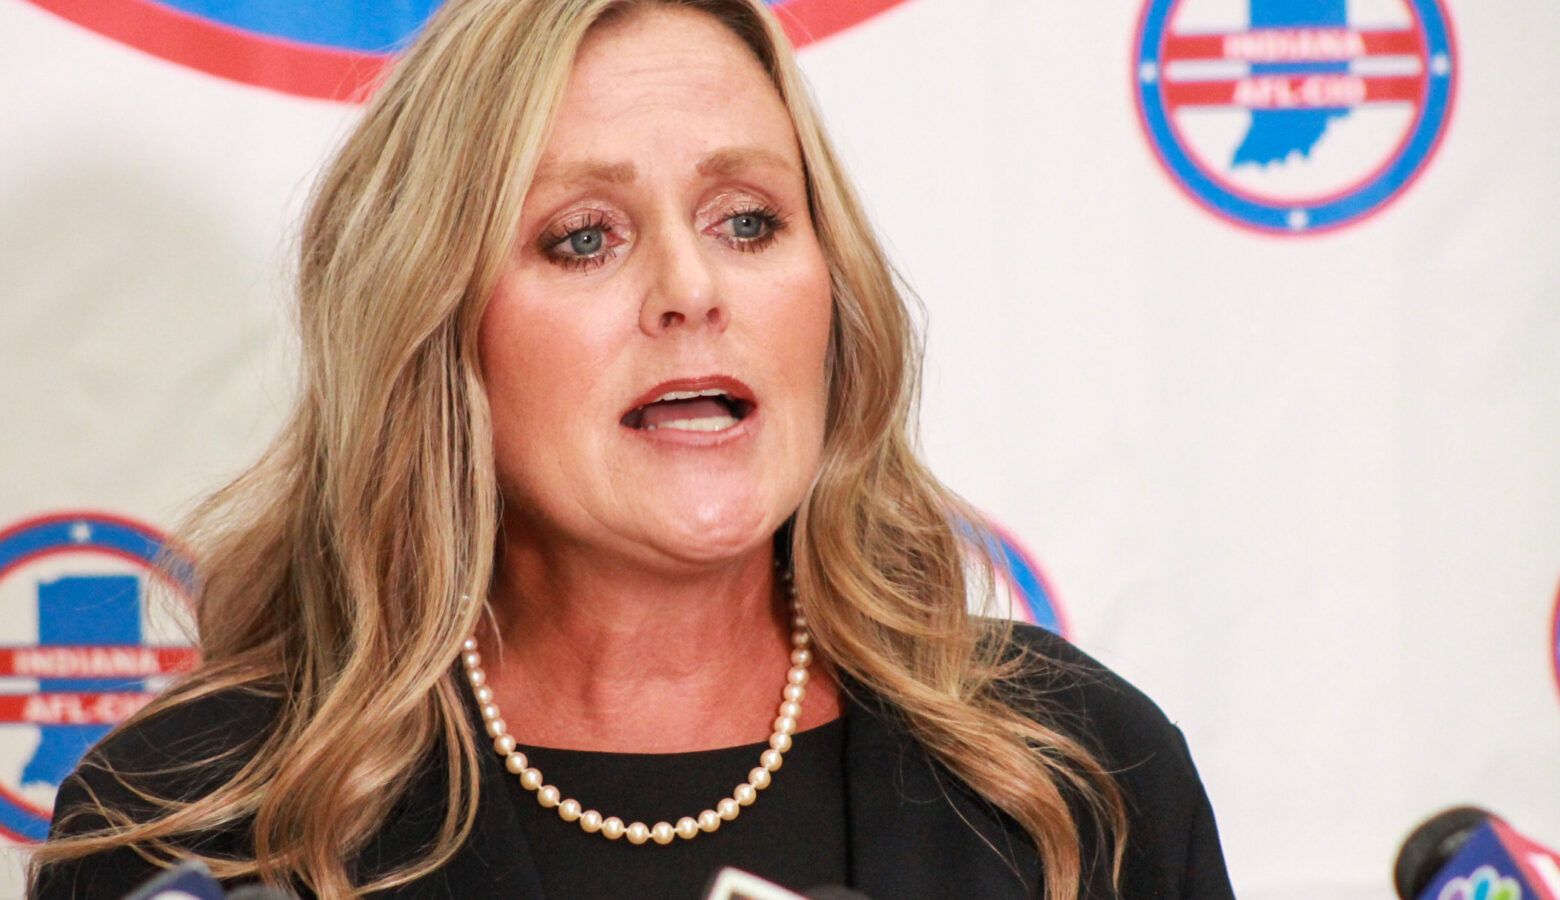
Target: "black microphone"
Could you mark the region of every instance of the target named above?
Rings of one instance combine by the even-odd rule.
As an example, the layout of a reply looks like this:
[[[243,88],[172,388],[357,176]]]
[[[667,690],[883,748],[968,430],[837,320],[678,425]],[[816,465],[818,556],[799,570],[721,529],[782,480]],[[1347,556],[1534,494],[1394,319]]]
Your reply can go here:
[[[1422,823],[1405,838],[1395,862],[1393,874],[1395,889],[1400,900],[1416,900],[1436,874],[1461,851],[1477,828],[1491,818],[1491,814],[1482,808],[1471,806],[1462,806],[1445,810]]]
[[[1481,808],[1466,806],[1446,810],[1416,827],[1405,840],[1394,865],[1394,885],[1401,900],[1445,900],[1451,898],[1521,897],[1530,900],[1560,900],[1560,856],[1514,831],[1504,820]]]

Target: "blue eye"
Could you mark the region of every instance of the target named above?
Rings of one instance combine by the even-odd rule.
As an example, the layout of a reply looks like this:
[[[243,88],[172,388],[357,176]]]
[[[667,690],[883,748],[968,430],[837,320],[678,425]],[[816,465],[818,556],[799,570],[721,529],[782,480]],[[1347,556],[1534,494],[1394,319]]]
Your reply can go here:
[[[605,231],[597,225],[572,231],[568,236],[569,247],[574,255],[583,257],[592,256],[600,252],[605,243]]]
[[[592,215],[588,218],[575,220],[543,235],[538,241],[539,248],[548,259],[557,264],[578,271],[585,271],[606,263],[614,257],[616,244],[610,236],[614,229],[604,216]]]
[[[778,232],[785,227],[785,221],[775,210],[765,207],[731,212],[721,223],[719,231],[724,241],[735,249],[745,252],[756,252],[769,246],[776,238]]]
[[[733,235],[739,239],[748,240],[758,238],[764,233],[766,222],[758,214],[738,214],[731,219]]]

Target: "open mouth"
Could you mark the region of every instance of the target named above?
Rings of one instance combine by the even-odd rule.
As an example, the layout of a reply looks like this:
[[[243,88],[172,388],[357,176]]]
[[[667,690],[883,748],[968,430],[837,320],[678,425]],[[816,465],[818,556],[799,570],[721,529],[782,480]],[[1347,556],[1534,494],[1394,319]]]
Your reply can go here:
[[[734,396],[723,389],[710,388],[700,390],[668,391],[650,402],[632,409],[621,418],[620,424],[636,430],[650,431],[668,429],[695,432],[720,432],[735,426],[750,414],[756,406],[753,402]]]

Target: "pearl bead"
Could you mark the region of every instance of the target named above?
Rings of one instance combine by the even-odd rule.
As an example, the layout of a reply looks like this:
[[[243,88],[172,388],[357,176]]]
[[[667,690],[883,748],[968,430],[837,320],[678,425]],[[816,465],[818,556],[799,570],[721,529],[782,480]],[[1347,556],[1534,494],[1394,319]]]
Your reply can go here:
[[[808,632],[804,630],[798,630],[793,632],[792,639],[793,645],[798,648],[805,648],[809,645],[811,640]]]
[[[561,797],[560,792],[554,785],[545,785],[538,790],[538,801],[540,805],[547,808],[551,808],[559,805]]]
[[[463,641],[461,646],[463,651],[476,651],[478,647],[478,643],[474,637],[468,637]]]
[[[520,779],[522,786],[529,790],[534,791],[539,789],[543,783],[543,777],[539,770],[532,768],[528,768],[521,773]]]
[[[492,702],[494,696],[491,687],[484,685],[476,688],[475,693],[476,698],[479,705],[485,705]]]
[[[738,815],[740,811],[740,805],[734,798],[724,798],[717,803],[718,816],[723,820],[728,821],[734,820]]]
[[[781,753],[787,752],[791,748],[793,741],[789,734],[775,733],[770,738],[770,744],[771,748]]]
[[[796,719],[800,717],[801,711],[801,707],[799,703],[787,701],[780,705],[779,710],[779,715],[785,717]]]
[[[682,817],[677,822],[674,829],[677,837],[687,840],[691,839],[699,833],[700,829],[700,823],[692,817]],[[718,816],[716,820],[718,823]]]
[[[600,832],[609,839],[615,840],[623,836],[625,829],[624,823],[617,816],[612,816],[603,821],[600,828]]]
[[[789,683],[798,686],[805,686],[809,678],[809,674],[806,668],[798,666],[791,668],[788,672],[787,678]]]
[[[793,618],[793,626],[795,630],[801,631],[807,629],[808,621],[805,615],[798,609]]]
[[[806,666],[810,664],[812,657],[811,651],[799,648],[792,651],[790,659],[793,665],[802,666]]]
[[[759,767],[755,767],[750,772],[748,778],[748,782],[754,789],[761,790],[767,788],[772,781],[770,772],[767,768]]]
[[[480,669],[473,669],[468,671],[468,681],[475,687],[480,687],[485,684],[486,678],[485,673]]]
[[[743,783],[737,786],[733,793],[733,798],[742,806],[747,806],[752,804],[757,798],[757,791],[751,784]]]
[[[783,715],[775,720],[773,724],[773,731],[786,734],[794,734],[797,727],[797,722],[795,718]]]
[[[781,753],[771,748],[763,752],[760,757],[761,764],[767,769],[772,772],[778,770],[783,765],[783,757]]]
[[[486,723],[486,728],[489,736],[495,739],[502,735],[507,733],[507,723],[501,718],[491,720]]]
[[[625,833],[628,840],[631,844],[638,845],[644,844],[650,838],[650,829],[642,822],[637,821],[628,825]]]
[[[497,705],[489,702],[481,707],[480,712],[485,722],[501,718],[501,713]]]
[[[496,752],[506,757],[515,750],[516,744],[515,739],[510,735],[506,733],[494,738],[493,745]]]
[[[652,826],[650,830],[650,837],[658,844],[663,845],[671,843],[676,836],[674,826],[670,823],[662,821]]]
[[[723,820],[722,815],[714,810],[706,809],[700,813],[697,821],[699,829],[704,832],[711,833],[717,830]]]
[[[801,685],[788,683],[783,691],[783,695],[786,701],[796,703],[800,703],[805,696],[805,687]]]
[[[598,811],[591,809],[581,813],[579,819],[580,826],[588,833],[594,833],[603,829],[603,820],[601,815]]]
[[[481,665],[481,655],[473,649],[465,652],[462,657],[463,664],[469,669],[474,669]]]
[[[505,758],[505,767],[512,774],[520,775],[528,769],[528,761],[524,753],[512,752]]]
[[[577,800],[570,798],[562,801],[558,806],[559,816],[565,821],[573,822],[580,819],[582,815],[581,806]]]

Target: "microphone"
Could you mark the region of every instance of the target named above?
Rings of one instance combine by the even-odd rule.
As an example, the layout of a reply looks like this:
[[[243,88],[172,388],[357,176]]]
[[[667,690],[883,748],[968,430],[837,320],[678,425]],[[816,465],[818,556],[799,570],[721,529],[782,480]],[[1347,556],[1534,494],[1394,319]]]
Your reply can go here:
[[[1469,900],[1507,897],[1528,900],[1560,900],[1560,856],[1515,832],[1501,819],[1478,807],[1464,806],[1443,811],[1417,826],[1404,841],[1394,866],[1394,884],[1400,900]]]
[[[249,885],[238,887],[229,894],[204,864],[197,860],[189,860],[152,878],[122,900],[298,900],[293,893],[262,885]]]
[[[803,894],[799,894],[743,870],[728,866],[720,869],[713,875],[703,896],[703,900],[869,900],[866,895],[842,886],[825,886],[812,889]]]

